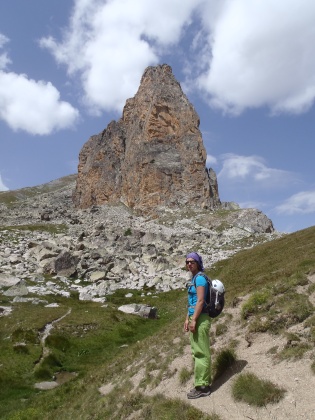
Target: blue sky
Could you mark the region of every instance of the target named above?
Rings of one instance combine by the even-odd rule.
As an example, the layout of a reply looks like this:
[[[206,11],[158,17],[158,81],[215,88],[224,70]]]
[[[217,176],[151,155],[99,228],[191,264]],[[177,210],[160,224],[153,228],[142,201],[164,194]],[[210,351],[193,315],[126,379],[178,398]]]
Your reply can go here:
[[[315,225],[314,135],[315,109],[315,4],[313,0],[250,0],[124,0],[82,0],[45,2],[41,0],[11,0],[0,3],[0,190],[15,189],[42,184],[77,171],[78,156],[81,148],[90,136],[103,130],[111,120],[120,118],[125,101],[136,93],[146,66],[166,63],[172,66],[174,74],[200,116],[203,139],[208,155],[207,164],[217,172],[221,201],[236,201],[242,207],[256,207],[271,218],[277,231],[291,232]]]

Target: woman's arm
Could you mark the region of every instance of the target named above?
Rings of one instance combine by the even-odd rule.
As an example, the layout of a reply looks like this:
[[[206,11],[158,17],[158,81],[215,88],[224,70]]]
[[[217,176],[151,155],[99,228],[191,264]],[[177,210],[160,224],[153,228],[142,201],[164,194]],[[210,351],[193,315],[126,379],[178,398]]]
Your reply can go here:
[[[203,286],[198,286],[197,288],[196,286],[197,294],[197,302],[195,308],[194,313],[190,322],[189,328],[191,332],[195,332],[196,330],[196,322],[199,316],[202,311],[204,305],[204,301],[205,287]]]

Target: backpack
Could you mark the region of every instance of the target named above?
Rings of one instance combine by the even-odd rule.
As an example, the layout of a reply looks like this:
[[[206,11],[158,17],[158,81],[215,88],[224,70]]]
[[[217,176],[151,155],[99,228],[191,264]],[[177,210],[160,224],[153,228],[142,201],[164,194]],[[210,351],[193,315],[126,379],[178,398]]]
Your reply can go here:
[[[203,310],[212,318],[216,318],[222,311],[224,307],[225,299],[225,289],[223,284],[220,280],[216,279],[211,281],[204,273],[198,273],[198,275],[202,275],[208,282],[208,292],[206,298],[206,308]],[[193,278],[195,288],[196,286],[195,277],[194,280]]]

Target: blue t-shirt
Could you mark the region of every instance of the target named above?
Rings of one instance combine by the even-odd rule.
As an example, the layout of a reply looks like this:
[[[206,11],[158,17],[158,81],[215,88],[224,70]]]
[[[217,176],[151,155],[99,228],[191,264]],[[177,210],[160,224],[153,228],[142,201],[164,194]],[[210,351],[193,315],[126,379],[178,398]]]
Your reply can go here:
[[[201,286],[205,287],[205,298],[208,291],[208,283],[206,279],[202,274],[201,276],[198,272],[198,274],[194,276],[188,286],[188,315],[191,316],[193,315],[195,310],[195,306],[198,300],[196,287]]]

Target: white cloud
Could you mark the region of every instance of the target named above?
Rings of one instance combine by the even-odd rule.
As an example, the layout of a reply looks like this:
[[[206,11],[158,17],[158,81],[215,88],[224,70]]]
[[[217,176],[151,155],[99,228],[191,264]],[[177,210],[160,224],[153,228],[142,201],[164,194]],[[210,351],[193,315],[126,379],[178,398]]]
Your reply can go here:
[[[12,63],[4,49],[9,40],[6,36],[0,33],[0,118],[11,128],[15,131],[23,130],[31,134],[42,135],[50,134],[51,132],[73,126],[79,116],[79,112],[69,103],[60,100],[60,93],[50,82],[38,81],[29,78],[24,74],[18,74],[7,70],[8,65]]]
[[[6,191],[10,189],[3,183],[1,175],[0,176],[0,191]]]
[[[41,40],[41,46],[49,49],[58,62],[65,65],[70,75],[79,74],[84,92],[84,101],[94,113],[112,110],[121,111],[126,99],[134,95],[145,67],[161,62],[164,53],[170,54],[180,46],[190,55],[182,57],[183,74],[187,76],[185,87],[189,89],[194,85],[212,106],[237,114],[248,108],[268,106],[272,112],[301,113],[310,108],[315,99],[315,56],[312,51],[315,40],[315,4],[313,0],[264,0],[220,0],[197,0],[193,1],[171,0],[75,0],[71,18],[61,41],[48,37]],[[186,29],[190,25],[194,25],[190,41],[185,40],[189,45],[180,44],[188,33]]]
[[[134,95],[138,87],[142,73],[147,66],[158,64],[160,56],[167,46],[174,45],[179,41],[184,25],[189,24],[192,11],[200,1],[164,0],[115,0],[107,1],[89,0],[76,0],[69,26],[61,43],[51,38],[43,38],[40,45],[49,49],[57,61],[66,65],[70,75],[79,72],[85,94],[85,102],[96,112],[103,110],[114,110],[121,111],[126,99]]]
[[[269,106],[274,113],[283,111],[291,113],[300,113],[310,108],[315,99],[315,58],[313,47],[315,40],[315,4],[313,0],[302,0],[298,2],[294,0],[253,0],[249,2],[245,0],[227,0],[221,1],[219,7],[213,0],[204,3],[202,17],[204,28],[208,34],[207,42],[210,48],[201,59],[208,62],[208,69],[199,76],[198,81],[199,86],[211,105],[236,114],[241,112],[248,107]]]
[[[0,54],[0,71],[6,69],[6,68],[11,62],[6,51],[1,51]],[[5,44],[9,42],[9,39],[4,35],[0,33],[0,50],[4,48]]]
[[[278,187],[282,188],[293,183],[297,182],[297,178],[294,174],[287,171],[267,167],[265,164],[263,159],[257,156],[244,156],[233,154],[226,154],[221,157],[223,161],[223,165],[221,170],[218,175],[218,178],[227,180],[231,183],[236,183],[247,182],[253,188],[258,185],[261,187],[272,188]]]
[[[300,192],[291,196],[291,197],[284,201],[284,203],[276,207],[275,209],[277,213],[290,215],[297,214],[306,214],[315,213],[315,190],[306,191]]]
[[[73,126],[79,115],[78,111],[70,104],[60,100],[60,94],[56,88],[49,82],[37,81],[27,78],[27,75],[0,71],[0,118],[8,124],[14,131],[23,130],[31,134],[45,135],[55,131]]]
[[[206,165],[207,168],[211,167],[212,165],[216,165],[217,163],[217,158],[211,155],[207,154]]]

